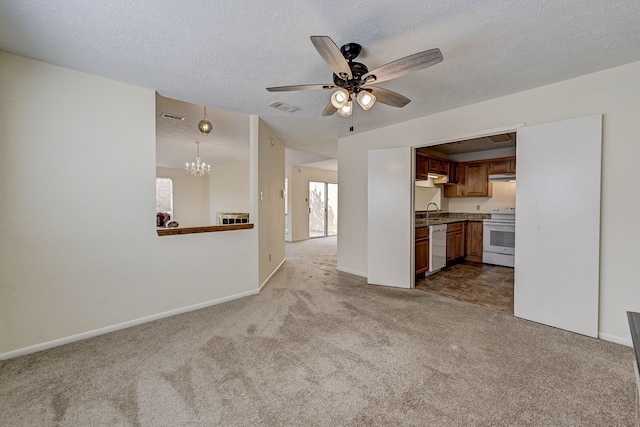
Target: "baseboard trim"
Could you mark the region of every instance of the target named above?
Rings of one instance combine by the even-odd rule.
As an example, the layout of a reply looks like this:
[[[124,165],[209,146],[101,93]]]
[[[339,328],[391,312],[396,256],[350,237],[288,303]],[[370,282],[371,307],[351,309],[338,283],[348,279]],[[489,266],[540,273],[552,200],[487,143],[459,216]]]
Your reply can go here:
[[[365,278],[367,278],[367,277],[366,273],[364,273],[357,271],[344,268],[340,267],[336,267],[336,270],[342,272],[358,276]]]
[[[630,347],[634,347],[631,339],[620,337],[613,335],[602,333],[598,333],[598,337],[601,339]]]
[[[208,307],[248,296],[259,294],[259,289],[248,291],[180,308],[148,316],[117,324],[50,341],[14,350],[0,354],[0,360],[5,360],[37,352],[59,346],[127,328],[168,317]]]
[[[270,280],[276,273],[281,266],[283,265],[286,260],[286,258],[280,262],[280,263],[272,272],[268,277],[261,285],[259,289],[259,291],[263,291],[262,290],[267,284]]]

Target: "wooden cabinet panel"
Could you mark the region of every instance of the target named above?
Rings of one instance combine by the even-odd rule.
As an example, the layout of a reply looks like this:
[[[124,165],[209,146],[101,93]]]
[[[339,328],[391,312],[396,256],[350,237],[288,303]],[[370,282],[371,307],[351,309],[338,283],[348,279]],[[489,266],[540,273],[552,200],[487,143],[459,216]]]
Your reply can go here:
[[[465,252],[465,223],[457,223],[455,224],[448,224],[446,238],[446,255],[447,265],[448,265],[464,258]]]
[[[465,186],[466,176],[466,166],[462,163],[457,166],[458,175],[458,179],[456,184],[445,185],[444,190],[444,197],[464,197]]]
[[[508,160],[501,160],[499,161],[492,161],[489,165],[489,174],[505,174],[509,173],[510,169],[510,161]]]
[[[431,173],[445,175],[449,174],[448,173],[448,162],[444,160],[432,158],[429,158],[429,163],[428,172]]]
[[[428,271],[429,267],[429,237],[424,238],[416,239],[415,244],[415,274],[418,275]],[[426,228],[427,232],[428,234],[428,228]]]
[[[469,221],[467,226],[466,243],[466,260],[474,262],[482,262],[483,248],[483,223],[480,221]]]
[[[458,168],[459,168],[458,164],[455,162],[451,162],[449,163],[448,164],[448,174],[447,174],[449,179],[448,182],[450,184],[455,184],[459,182]]]
[[[516,164],[515,157],[505,157],[507,158],[492,159],[489,163],[489,168],[488,175],[495,174],[508,174],[515,173],[515,166]]]
[[[454,233],[447,233],[446,238],[446,263],[448,264],[454,260],[455,258],[455,238]]]
[[[488,165],[485,161],[481,163],[468,163],[466,166],[466,178],[464,196],[469,197],[485,197],[490,196],[489,192],[488,171]]]
[[[416,151],[416,179],[420,180],[424,180],[428,179],[428,174],[448,175],[448,182],[453,182],[454,183],[458,181],[458,166],[457,162],[449,161],[449,160],[429,155],[420,151]]]
[[[429,160],[424,154],[420,153],[416,153],[416,179],[423,180],[428,178],[428,164]]]

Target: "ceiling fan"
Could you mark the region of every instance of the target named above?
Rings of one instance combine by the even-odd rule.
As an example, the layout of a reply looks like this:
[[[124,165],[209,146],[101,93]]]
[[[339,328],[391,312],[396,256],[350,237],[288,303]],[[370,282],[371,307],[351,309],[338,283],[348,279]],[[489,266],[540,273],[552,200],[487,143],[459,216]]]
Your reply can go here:
[[[269,87],[268,91],[273,92],[339,88],[331,95],[331,100],[322,113],[323,116],[330,116],[337,112],[341,117],[349,117],[352,113],[352,95],[354,95],[359,105],[365,110],[370,109],[376,101],[388,105],[396,107],[403,107],[410,102],[408,98],[395,92],[379,87],[370,85],[393,79],[431,66],[440,63],[443,59],[441,51],[436,48],[414,54],[383,65],[371,71],[363,64],[355,61],[361,51],[361,45],[354,43],[348,43],[339,48],[329,36],[311,36],[311,41],[320,55],[333,71],[333,83]]]

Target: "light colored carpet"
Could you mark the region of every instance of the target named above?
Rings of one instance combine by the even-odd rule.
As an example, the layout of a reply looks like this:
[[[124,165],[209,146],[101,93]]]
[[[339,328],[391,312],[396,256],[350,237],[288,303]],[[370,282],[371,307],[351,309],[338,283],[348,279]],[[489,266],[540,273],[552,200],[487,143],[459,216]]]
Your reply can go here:
[[[632,349],[514,318],[507,314],[415,290],[402,290],[366,285],[364,279],[336,271],[335,237],[287,244],[287,261],[261,294],[0,363],[0,426],[365,426],[369,425],[418,426],[622,426],[633,424],[635,388]]]

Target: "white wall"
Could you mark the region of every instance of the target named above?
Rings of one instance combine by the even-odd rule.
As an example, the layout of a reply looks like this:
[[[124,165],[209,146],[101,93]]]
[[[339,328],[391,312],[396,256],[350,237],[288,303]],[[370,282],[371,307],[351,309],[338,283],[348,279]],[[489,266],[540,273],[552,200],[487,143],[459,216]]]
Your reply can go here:
[[[284,199],[283,195],[285,172],[285,149],[281,141],[274,135],[263,121],[254,116],[251,120],[251,130],[252,138],[257,136],[258,144],[258,179],[259,183],[258,210],[259,256],[259,281],[262,287],[285,259],[284,246],[284,231],[285,227],[284,210]]]
[[[180,227],[188,227],[208,225],[213,224],[209,219],[209,180],[207,176],[197,177],[187,175],[183,169],[167,168],[158,168],[156,170],[156,177],[162,177],[171,178],[173,182],[173,219],[177,221]]]
[[[249,212],[250,194],[250,166],[249,162],[234,161],[214,166],[209,179],[209,208],[210,224],[218,224],[217,212],[238,212],[242,213]],[[255,222],[255,218],[250,218],[250,221]]]
[[[334,171],[311,168],[300,166],[292,166],[287,168],[287,176],[289,180],[287,227],[288,232],[285,236],[286,241],[297,241],[309,239],[309,182],[313,181],[334,183],[338,182],[338,173]]]
[[[447,210],[443,207],[442,198],[442,189],[439,187],[427,187],[415,186],[414,209],[417,211],[424,211],[428,203],[436,203],[439,208],[443,211]],[[433,210],[435,209],[432,205],[429,210]]]
[[[392,146],[421,146],[450,140],[484,130],[503,127],[524,122],[529,125],[549,122],[600,113],[604,113],[601,222],[600,317],[600,336],[607,339],[630,342],[625,310],[640,311],[640,286],[636,283],[640,273],[640,264],[636,260],[640,229],[636,214],[640,209],[640,186],[634,184],[640,181],[640,147],[638,140],[640,127],[640,62],[627,65],[485,102],[413,120],[372,131],[349,136],[339,140],[340,230],[338,245],[338,269],[366,276],[367,266],[367,216],[367,150]],[[563,191],[562,182],[548,191]]]
[[[0,200],[3,218],[0,225],[0,356],[7,357],[57,344],[174,312],[258,292],[258,235],[256,229],[224,232],[158,237],[153,219],[155,212],[155,95],[154,91],[0,52]],[[252,174],[252,211],[256,212],[258,178]]]

